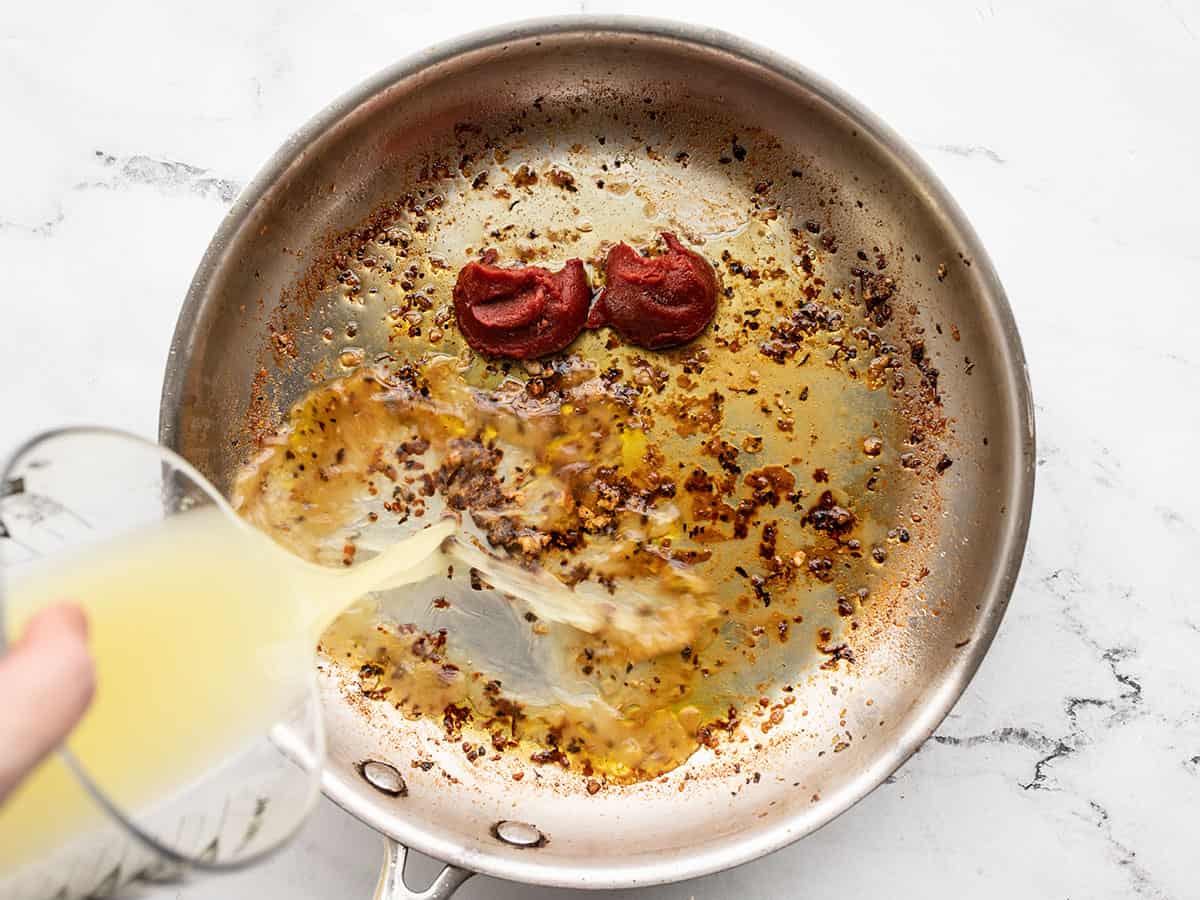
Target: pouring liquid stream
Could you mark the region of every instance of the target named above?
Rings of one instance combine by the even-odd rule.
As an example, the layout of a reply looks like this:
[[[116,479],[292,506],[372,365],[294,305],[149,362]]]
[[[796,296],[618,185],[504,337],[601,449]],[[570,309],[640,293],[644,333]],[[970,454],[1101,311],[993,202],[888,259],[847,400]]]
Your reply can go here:
[[[595,586],[572,590],[544,571],[532,571],[482,551],[449,518],[405,537],[369,559],[345,570],[317,565],[291,554],[221,505],[210,505],[174,515],[68,558],[39,561],[16,579],[5,597],[5,627],[13,640],[37,611],[65,599],[83,606],[89,621],[89,641],[98,671],[95,701],[66,744],[96,786],[124,812],[137,812],[190,785],[230,758],[309,695],[317,639],[348,606],[367,593],[404,587],[444,573],[449,561],[470,566],[545,619],[590,633],[614,629],[632,637],[642,628],[629,611],[635,607],[668,603],[675,599],[670,585],[647,579],[628,580],[617,600]],[[60,757],[54,754],[0,806],[0,876],[68,842],[102,822],[104,814]]]
[[[8,639],[15,640],[36,611],[66,599],[84,607],[89,621],[89,642],[98,668],[95,701],[66,744],[98,788],[123,811],[135,812],[195,782],[233,756],[309,695],[318,635],[347,605],[371,590],[417,582],[437,572],[440,546],[456,526],[447,520],[413,534],[372,559],[345,571],[318,566],[293,556],[219,506],[209,504],[92,547],[70,558],[38,561],[11,585],[4,599]],[[0,806],[0,876],[100,825],[104,815],[59,755],[52,755]]]

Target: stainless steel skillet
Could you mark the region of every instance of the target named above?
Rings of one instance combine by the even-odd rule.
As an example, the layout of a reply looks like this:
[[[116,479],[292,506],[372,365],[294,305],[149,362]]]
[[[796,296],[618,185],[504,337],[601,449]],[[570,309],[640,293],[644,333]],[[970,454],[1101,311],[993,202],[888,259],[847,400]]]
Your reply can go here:
[[[920,335],[925,358],[938,366],[942,413],[950,424],[954,464],[939,481],[940,514],[927,527],[928,576],[895,607],[896,628],[881,635],[865,664],[824,674],[805,721],[789,717],[765,739],[746,742],[718,759],[702,754],[662,780],[590,795],[567,777],[514,782],[469,764],[433,727],[363,707],[333,674],[323,678],[331,755],[324,789],[332,799],[391,840],[379,897],[406,897],[397,845],[414,847],[449,864],[428,897],[448,897],[471,871],[536,884],[609,889],[674,881],[725,869],[780,848],[830,821],[882,782],[930,735],[964,689],[996,632],[1016,579],[1026,535],[1033,488],[1033,413],[1022,349],[1001,285],[965,216],[922,162],[890,129],[840,91],[801,67],[730,36],[673,23],[634,19],[573,18],[520,24],[463,38],[385,71],[327,108],[286,144],[240,197],[200,263],[177,326],[163,391],[160,438],[225,489],[262,430],[271,426],[339,347],[319,339],[325,327],[346,328],[357,313],[327,301],[312,280],[311,261],[330,248],[330,236],[361,228],[382,203],[405,195],[465,127],[519,126],[524,150],[551,158],[570,142],[566,121],[612,119],[603,144],[590,151],[614,160],[653,147],[657,119],[629,128],[629,111],[645,106],[672,112],[689,150],[691,187],[677,202],[732,208],[751,203],[756,181],[726,178],[750,140],[773,177],[793,176],[784,210],[798,225],[815,216],[845,251],[832,263],[848,271],[857,264],[850,247],[888,253],[899,286],[896,337]],[[859,736],[833,754],[826,737],[840,728]]]

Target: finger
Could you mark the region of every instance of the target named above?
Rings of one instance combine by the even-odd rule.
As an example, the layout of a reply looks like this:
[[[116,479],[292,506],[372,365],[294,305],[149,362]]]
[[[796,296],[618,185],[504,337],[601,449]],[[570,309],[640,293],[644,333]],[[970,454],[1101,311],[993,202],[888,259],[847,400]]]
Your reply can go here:
[[[87,624],[83,611],[76,606],[64,604],[43,610],[29,622],[22,637],[0,661],[0,801],[46,755],[61,743],[86,710],[95,690],[95,670],[87,645]]]

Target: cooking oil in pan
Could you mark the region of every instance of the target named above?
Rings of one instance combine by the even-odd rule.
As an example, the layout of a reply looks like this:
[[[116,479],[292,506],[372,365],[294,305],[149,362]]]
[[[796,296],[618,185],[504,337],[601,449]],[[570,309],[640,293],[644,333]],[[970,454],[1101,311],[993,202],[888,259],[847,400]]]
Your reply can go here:
[[[849,666],[907,570],[908,510],[932,502],[923,477],[937,428],[918,421],[934,390],[886,326],[897,282],[880,271],[834,266],[835,245],[816,223],[800,223],[770,195],[770,178],[732,193],[726,171],[689,164],[686,153],[622,154],[620,164],[582,146],[598,132],[578,124],[559,133],[558,152],[464,146],[460,168],[434,166],[420,190],[388,208],[337,247],[323,281],[336,286],[325,314],[354,319],[338,361],[344,371],[304,399],[238,488],[244,515],[311,559],[351,565],[446,506],[467,516],[487,550],[557,576],[565,585],[601,585],[619,602],[623,578],[679,572],[704,584],[705,591],[681,591],[673,608],[645,609],[642,629],[581,629],[539,617],[470,571],[454,570],[414,591],[367,600],[334,624],[321,640],[326,661],[347,669],[357,692],[409,715],[435,718],[475,761],[501,753],[618,782],[643,781],[676,767],[701,745],[714,745],[743,717],[788,705],[795,685],[821,667]],[[716,318],[699,338],[680,348],[652,353],[624,345],[610,332],[586,332],[561,354],[534,362],[488,361],[465,347],[452,320],[451,292],[458,268],[490,247],[504,262],[558,266],[569,257],[582,257],[599,287],[606,250],[619,239],[650,250],[663,229],[676,232],[714,265],[723,287]],[[335,508],[354,513],[299,525],[296,518]],[[322,481],[330,466],[352,467],[356,480]]]

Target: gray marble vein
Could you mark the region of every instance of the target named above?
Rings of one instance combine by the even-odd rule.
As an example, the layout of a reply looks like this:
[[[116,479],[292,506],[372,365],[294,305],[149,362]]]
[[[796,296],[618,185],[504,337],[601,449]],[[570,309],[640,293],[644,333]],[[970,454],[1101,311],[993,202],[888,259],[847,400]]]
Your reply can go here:
[[[980,145],[958,144],[942,144],[935,147],[938,151],[966,159],[978,158],[986,160],[999,165],[1004,165],[1007,161],[991,148]]]
[[[95,149],[94,156],[108,172],[108,177],[79,183],[75,189],[82,190],[99,188],[118,189],[129,184],[146,185],[165,192],[189,192],[203,197],[215,199],[226,205],[233,203],[242,186],[234,180],[219,177],[208,170],[188,163],[138,154],[121,157]]]

